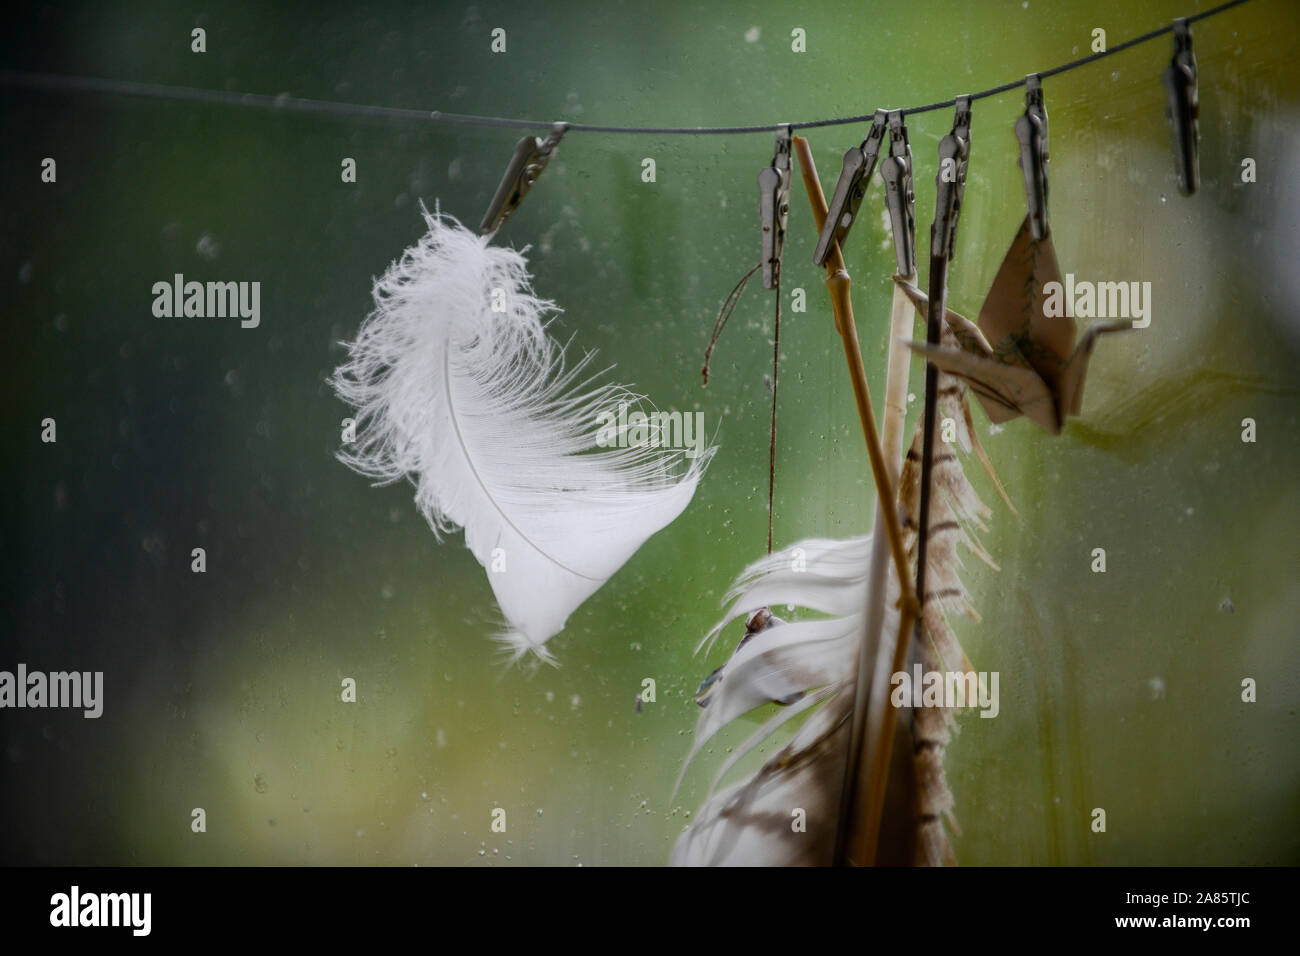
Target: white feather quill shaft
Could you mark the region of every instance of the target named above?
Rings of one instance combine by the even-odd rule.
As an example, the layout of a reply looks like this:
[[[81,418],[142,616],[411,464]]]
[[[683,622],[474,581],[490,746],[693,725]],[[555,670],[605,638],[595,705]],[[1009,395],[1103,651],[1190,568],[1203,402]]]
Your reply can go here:
[[[570,613],[607,581],[650,536],[674,520],[689,503],[712,448],[692,458],[694,450],[661,448],[658,433],[637,447],[600,447],[598,436],[602,413],[617,414],[620,403],[636,410],[642,399],[621,386],[580,380],[591,354],[565,369],[564,350],[547,333],[544,320],[556,305],[534,295],[522,253],[492,245],[451,218],[425,210],[428,232],[375,282],[374,306],[332,382],[342,399],[356,408],[357,438],[339,457],[358,472],[386,483],[408,476],[416,486],[416,503],[437,535],[464,528],[466,545],[483,566],[510,629],[502,636],[517,656],[530,650],[549,660],[543,643],[562,629]]]

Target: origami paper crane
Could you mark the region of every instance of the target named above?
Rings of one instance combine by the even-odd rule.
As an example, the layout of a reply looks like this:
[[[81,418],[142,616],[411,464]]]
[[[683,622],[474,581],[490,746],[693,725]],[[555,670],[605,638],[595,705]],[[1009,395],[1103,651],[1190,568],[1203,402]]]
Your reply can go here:
[[[979,326],[949,308],[944,315],[960,346],[956,348],[908,342],[909,347],[942,370],[967,381],[993,423],[1003,423],[1022,414],[1053,435],[1061,433],[1067,415],[1079,415],[1087,363],[1100,335],[1133,327],[1132,319],[1099,323],[1090,326],[1076,346],[1072,303],[1062,294],[1061,277],[1050,235],[1035,241],[1026,216],[979,312]],[[923,317],[927,314],[928,296],[899,276],[893,277]]]

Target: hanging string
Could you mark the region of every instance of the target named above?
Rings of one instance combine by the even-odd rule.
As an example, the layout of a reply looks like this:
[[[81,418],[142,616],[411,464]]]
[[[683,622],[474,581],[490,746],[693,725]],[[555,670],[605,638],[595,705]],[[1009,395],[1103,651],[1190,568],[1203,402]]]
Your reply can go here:
[[[40,91],[99,94],[165,100],[251,107],[316,114],[502,128],[550,130],[554,122],[334,102],[292,96],[245,93],[32,72],[0,71],[0,86]],[[754,126],[676,127],[620,126],[568,123],[568,132],[623,134],[680,135],[770,134],[777,123]],[[1036,73],[1043,78],[1062,74],[1172,32],[1172,23],[1092,54]],[[791,123],[792,130],[851,124],[870,121],[875,111],[860,115]],[[1189,24],[1204,20],[1250,1],[1231,0],[1208,10],[1185,17]],[[979,100],[1023,87],[1026,79],[1022,78],[969,95],[972,100]],[[954,107],[955,98],[900,110],[904,117]]]
[[[775,480],[776,454],[777,387],[779,360],[781,305],[780,273],[778,271],[775,284],[775,306],[773,359],[770,392],[772,396],[770,426],[768,516],[767,541],[767,553],[771,555],[773,546],[774,491]],[[711,356],[713,350],[727,321],[738,303],[750,279],[763,266],[761,261],[742,277],[723,302],[707,347],[701,372],[704,386],[708,385]]]
[[[719,311],[714,328],[705,352],[703,364],[701,370],[703,387],[708,385],[711,359],[712,352],[719,339],[724,326],[741,298],[749,280],[761,267],[763,263],[759,262],[741,278],[725,299]]]
[[[767,552],[770,556],[773,548],[774,493],[777,443],[776,439],[777,417],[777,388],[779,357],[781,310],[781,278],[779,270],[776,276],[775,291],[774,347],[772,367],[769,472]]]

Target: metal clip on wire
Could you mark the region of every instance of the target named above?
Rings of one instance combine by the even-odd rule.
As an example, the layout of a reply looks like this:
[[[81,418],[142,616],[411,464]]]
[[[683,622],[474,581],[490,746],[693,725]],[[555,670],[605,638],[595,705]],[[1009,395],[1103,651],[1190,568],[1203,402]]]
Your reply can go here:
[[[886,188],[885,199],[891,223],[899,275],[907,276],[916,272],[913,161],[903,116],[899,109],[889,112],[890,154],[881,164],[881,176]]]
[[[1167,116],[1171,124],[1179,189],[1182,194],[1189,196],[1195,193],[1199,185],[1199,162],[1198,157],[1199,127],[1198,123],[1199,105],[1197,63],[1192,46],[1192,37],[1186,17],[1173,21],[1174,55],[1163,77],[1168,99]]]
[[[1048,121],[1039,74],[1030,74],[1026,79],[1026,108],[1024,114],[1016,120],[1014,130],[1020,145],[1019,163],[1023,173],[1029,221],[1034,239],[1041,240],[1049,234],[1048,201]]]
[[[568,128],[568,124],[561,122],[554,124],[551,132],[545,140],[535,136],[525,136],[518,141],[513,155],[480,226],[480,233],[486,235],[496,232],[516,210],[547,164]]]
[[[954,257],[956,232],[963,199],[970,151],[971,97],[959,95],[956,99],[956,112],[952,131],[941,140],[938,150],[939,168],[936,183],[936,210],[932,233],[931,256],[950,260]]]
[[[842,246],[853,223],[869,185],[870,178],[876,167],[878,156],[887,131],[887,112],[878,108],[866,138],[861,144],[846,151],[843,158],[841,172],[831,199],[815,252],[814,265],[824,266],[834,241]]]
[[[761,170],[758,179],[760,194],[760,217],[762,228],[762,252],[763,281],[765,289],[774,289],[779,281],[781,262],[788,218],[791,177],[791,125],[782,123],[777,129],[776,147],[772,163]]]

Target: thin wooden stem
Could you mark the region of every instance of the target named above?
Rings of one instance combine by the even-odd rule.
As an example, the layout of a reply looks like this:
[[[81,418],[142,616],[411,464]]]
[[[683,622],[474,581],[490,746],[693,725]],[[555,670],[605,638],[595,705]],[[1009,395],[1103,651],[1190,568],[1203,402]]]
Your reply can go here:
[[[895,490],[889,476],[881,446],[855,326],[850,295],[850,278],[837,243],[833,243],[826,261],[827,281],[837,330],[841,337],[879,499],[884,502],[885,526],[896,570],[903,585],[901,602],[904,606],[915,603],[901,529],[894,505]],[[816,227],[819,234],[827,214],[827,205],[806,138],[795,136],[793,141],[812,209]]]
[[[882,426],[882,449],[893,482],[897,485],[902,466],[906,411],[906,402],[909,380],[911,354],[903,340],[911,338],[914,309],[906,293],[894,282],[889,339],[884,420]],[[903,278],[914,281],[915,275]]]
[[[883,523],[900,586],[900,633],[896,646],[903,644],[903,636],[911,629],[917,608],[896,508],[896,480],[880,442],[857,336],[850,295],[850,280],[838,243],[833,243],[825,265],[835,322],[844,348],[877,490],[877,532]],[[872,749],[877,757],[884,753],[887,761],[882,769],[873,765],[863,828],[853,828],[850,816],[856,800],[862,742],[865,733],[867,694],[865,671],[869,670],[868,644],[872,636],[864,628],[863,645],[859,651],[859,677],[856,685],[848,754],[833,859],[837,866],[849,862],[849,831],[859,832],[859,842],[865,842],[862,860],[874,861],[889,753],[881,745]],[[816,229],[820,232],[827,214],[827,205],[806,138],[793,137],[793,143],[811,205]],[[895,460],[901,447],[901,421],[898,437],[893,438]],[[888,731],[892,739],[893,721],[887,719]]]
[[[880,821],[887,792],[889,762],[893,751],[883,747],[882,731],[893,737],[895,723],[888,723],[890,675],[900,669],[893,667],[893,660],[901,639],[912,627],[910,619],[902,619],[892,644],[882,637],[888,572],[884,543],[873,539],[866,621],[859,658],[857,693],[855,699],[855,726],[858,730],[853,745],[860,755],[864,739],[872,744],[867,750],[869,772],[865,781],[866,795],[861,825],[851,827],[845,838],[844,862],[873,863],[876,856]],[[891,315],[882,445],[893,479],[897,481],[901,464],[911,354],[901,340],[911,338],[912,305],[898,285],[894,283]],[[860,780],[846,777],[844,814],[851,815]],[[877,528],[883,519],[878,510]]]
[[[775,284],[775,306],[773,355],[771,385],[771,399],[769,466],[768,523],[767,536],[767,553],[771,555],[773,547],[774,496],[777,444],[776,438],[777,420],[778,374],[780,347],[780,330],[782,306],[780,277],[778,272]]]

